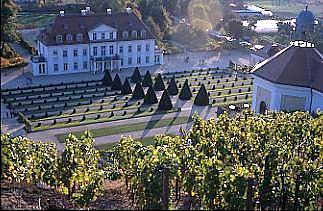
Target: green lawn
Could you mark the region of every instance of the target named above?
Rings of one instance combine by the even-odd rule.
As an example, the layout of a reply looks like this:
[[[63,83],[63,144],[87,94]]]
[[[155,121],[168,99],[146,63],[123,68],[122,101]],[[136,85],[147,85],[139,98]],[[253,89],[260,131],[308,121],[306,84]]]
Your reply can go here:
[[[160,120],[155,120],[147,122],[137,123],[133,124],[121,125],[104,128],[100,128],[91,130],[91,134],[92,133],[94,138],[97,137],[107,136],[112,135],[124,133],[128,132],[137,131],[148,129],[159,128],[174,125],[178,125],[187,123],[192,121],[192,119],[188,117],[174,117],[176,118],[172,118]],[[65,134],[61,134],[55,135],[59,142],[63,142],[66,137],[67,137],[68,133],[63,133]],[[79,137],[84,133],[83,131],[77,131],[79,132],[74,132],[72,133],[78,137]]]

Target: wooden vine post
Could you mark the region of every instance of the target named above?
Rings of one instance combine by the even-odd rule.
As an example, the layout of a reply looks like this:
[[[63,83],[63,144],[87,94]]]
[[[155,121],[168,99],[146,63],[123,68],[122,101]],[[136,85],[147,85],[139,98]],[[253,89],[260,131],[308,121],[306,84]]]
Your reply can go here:
[[[168,209],[169,199],[169,170],[170,172],[169,168],[164,168],[162,174],[163,185],[162,196],[162,201],[163,209],[166,210]]]

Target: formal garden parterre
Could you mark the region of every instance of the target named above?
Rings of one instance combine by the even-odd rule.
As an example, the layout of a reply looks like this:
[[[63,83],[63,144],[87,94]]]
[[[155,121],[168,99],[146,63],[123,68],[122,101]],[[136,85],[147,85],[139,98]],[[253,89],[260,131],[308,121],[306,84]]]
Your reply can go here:
[[[152,75],[148,72],[144,75],[140,75],[140,71],[136,68],[131,76],[122,81],[117,73],[113,78],[108,70],[102,80],[83,81],[79,82],[44,85],[32,86],[24,88],[6,89],[1,92],[3,101],[13,113],[17,115],[19,120],[25,123],[27,132],[44,130],[56,128],[77,126],[81,125],[147,116],[172,112],[177,112],[182,109],[174,105],[178,98],[182,100],[191,100],[196,105],[203,106],[207,105],[216,106],[226,106],[232,104],[242,104],[251,102],[252,94],[252,79],[246,74],[233,73],[228,70],[221,70],[218,68],[213,68],[180,72],[175,72]]]

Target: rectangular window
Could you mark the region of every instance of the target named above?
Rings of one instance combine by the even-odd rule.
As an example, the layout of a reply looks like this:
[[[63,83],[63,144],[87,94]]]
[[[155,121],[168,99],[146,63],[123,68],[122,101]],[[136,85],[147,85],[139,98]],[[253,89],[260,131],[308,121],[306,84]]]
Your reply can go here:
[[[54,64],[54,72],[58,72],[59,71],[59,67],[58,64]]]
[[[106,47],[105,46],[101,46],[101,56],[105,56],[106,54]]]
[[[53,50],[53,54],[54,56],[58,56],[58,51],[57,50]]]
[[[78,63],[76,62],[74,62],[74,70],[78,70]]]
[[[105,38],[105,33],[101,33],[101,39],[104,40]]]
[[[83,49],[83,56],[87,56],[87,49]]]
[[[125,65],[124,64],[123,58],[121,58],[121,66]]]
[[[137,57],[137,64],[141,64],[141,57]]]
[[[67,50],[63,50],[63,57],[67,57]]]
[[[113,51],[113,45],[110,45],[109,47],[109,51],[110,55],[113,55],[114,51],[113,53],[114,49]]]
[[[132,51],[132,46],[130,44],[128,47],[128,53],[131,53]]]
[[[110,32],[109,34],[111,41],[113,38],[113,32]]]
[[[130,56],[128,59],[128,65],[131,65],[132,63],[132,58]]]
[[[88,65],[87,61],[84,61],[83,64],[83,69],[86,70],[87,68],[87,63]]]
[[[93,33],[93,40],[96,40],[97,38],[96,33]]]
[[[93,47],[93,55],[96,56],[97,56],[97,47]]]
[[[150,59],[149,56],[146,56],[146,63],[148,64]]]
[[[66,63],[64,63],[64,71],[68,71],[68,64]]]
[[[119,49],[119,53],[122,54],[123,52],[123,46],[120,46]]]
[[[137,52],[141,52],[141,45],[138,45],[137,48]]]
[[[78,50],[76,48],[73,52],[74,57],[77,57],[78,55]]]
[[[149,51],[150,49],[150,45],[148,44],[146,44],[146,51]]]

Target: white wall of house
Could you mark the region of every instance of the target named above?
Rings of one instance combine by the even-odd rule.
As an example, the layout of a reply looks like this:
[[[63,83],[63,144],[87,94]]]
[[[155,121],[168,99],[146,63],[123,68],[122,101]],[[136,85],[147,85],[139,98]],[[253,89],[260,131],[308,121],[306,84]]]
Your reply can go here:
[[[39,55],[45,57],[45,61],[46,71],[39,71],[39,63],[32,63],[33,73],[34,76],[43,75],[53,75],[73,73],[93,71],[96,65],[90,60],[91,57],[111,57],[118,53],[122,61],[120,68],[142,67],[155,65],[155,39],[147,39],[145,40],[115,41],[111,41],[91,42],[87,44],[61,45],[47,46],[40,42],[38,46]],[[159,64],[163,64],[163,54],[158,52],[159,60]],[[97,50],[96,56],[94,54],[94,48],[98,49]],[[101,36],[99,32],[96,36]],[[120,48],[122,48],[122,52],[120,54]],[[86,50],[86,55],[82,54]],[[101,52],[105,49],[105,53]],[[102,24],[99,29],[103,27]],[[90,38],[92,36],[90,31]],[[131,51],[128,50],[130,46]],[[73,54],[75,50],[76,54]],[[87,62],[87,65],[83,64]],[[110,52],[111,47],[112,51]]]
[[[313,89],[312,101],[312,105],[310,109],[311,99],[311,89],[309,88],[294,86],[278,84],[272,83],[268,81],[258,77],[254,75],[254,81],[252,105],[252,108],[257,114],[260,110],[260,104],[263,100],[266,104],[268,109],[272,111],[276,111],[287,110],[295,108],[304,108],[299,110],[304,110],[308,111],[310,110],[315,111],[318,109],[323,110],[323,94]],[[264,94],[263,90],[267,90],[269,94]],[[289,104],[293,102],[298,104],[291,105]],[[300,103],[304,102],[303,107]],[[286,99],[290,101],[286,103]]]

